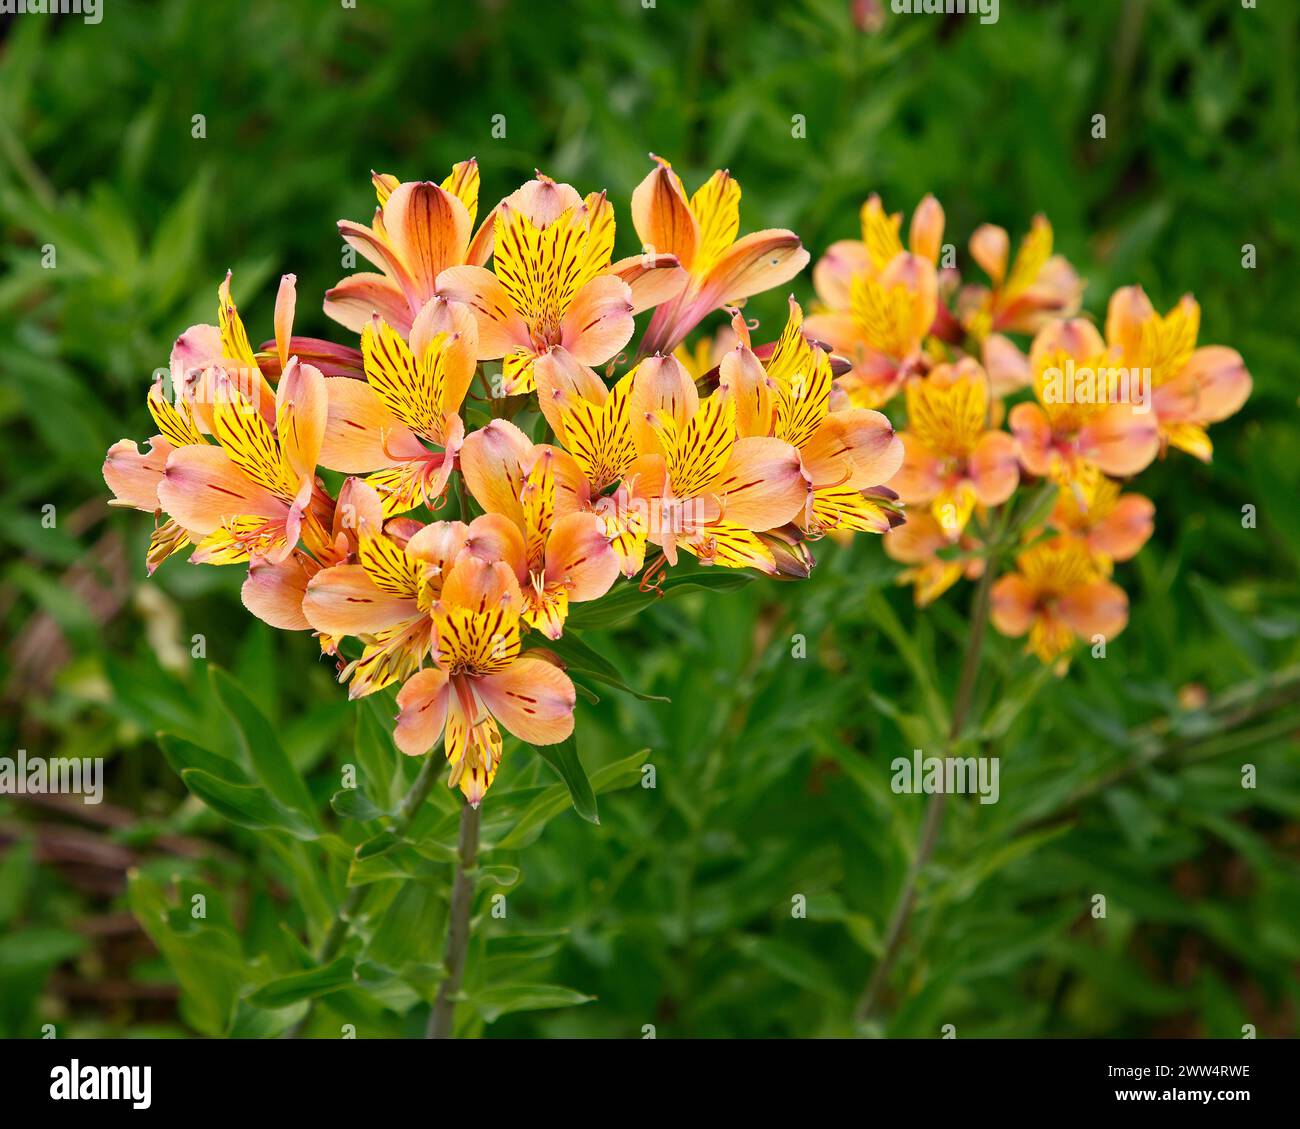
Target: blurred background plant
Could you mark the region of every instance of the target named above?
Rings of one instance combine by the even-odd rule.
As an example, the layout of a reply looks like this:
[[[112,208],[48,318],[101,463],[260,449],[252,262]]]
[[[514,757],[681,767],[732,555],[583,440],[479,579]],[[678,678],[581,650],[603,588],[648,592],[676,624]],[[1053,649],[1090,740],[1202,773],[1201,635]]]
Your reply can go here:
[[[145,584],[146,517],[108,510],[99,465],[111,441],[149,433],[143,394],[182,328],[211,318],[216,286],[228,266],[249,326],[268,327],[277,275],[298,273],[300,333],[334,334],[314,299],[345,273],[333,220],[370,214],[369,169],[437,179],[454,161],[477,155],[491,200],[541,170],[616,200],[620,255],[635,252],[626,200],[658,152],[693,183],[727,166],[743,185],[742,228],[792,226],[814,254],[856,231],[857,206],[873,190],[895,211],[935,191],[955,242],[986,220],[1020,235],[1040,209],[1089,283],[1088,312],[1114,287],[1139,280],[1163,310],[1191,287],[1205,312],[1202,338],[1240,349],[1256,382],[1245,411],[1215,431],[1215,466],[1172,457],[1143,476],[1158,511],[1155,538],[1124,576],[1133,619],[1105,660],[1080,659],[1060,682],[994,636],[978,701],[983,752],[1003,758],[1000,803],[954,802],[866,1031],[891,1035],[1123,1035],[1295,1035],[1300,1004],[1300,698],[1297,694],[1300,435],[1290,371],[1294,256],[1300,241],[1296,9],[1234,0],[1003,4],[999,20],[890,15],[887,4],[605,0],[251,4],[108,2],[102,23],[8,16],[0,46],[0,388],[4,755],[105,757],[108,801],[94,808],[64,796],[0,800],[0,1034],[263,1033],[267,1007],[320,996],[317,1023],[355,1022],[361,1035],[414,1033],[410,996],[380,984],[386,960],[436,969],[450,864],[425,858],[406,881],[375,875],[393,901],[368,951],[374,983],[299,978],[312,852],[288,834],[235,828],[189,792],[176,771],[205,750],[161,749],[158,732],[202,733],[211,752],[237,751],[264,717],[325,818],[341,765],[365,756],[409,776],[367,711],[349,706],[314,644],[234,613],[240,571],[168,565]],[[890,792],[890,760],[939,745],[966,626],[967,584],[918,614],[874,538],[845,549],[824,542],[813,582],[681,595],[586,636],[650,702],[591,683],[599,702],[579,704],[583,763],[608,786],[597,827],[576,817],[549,767],[509,752],[485,811],[489,859],[459,1024],[492,1035],[816,1035],[848,1033],[915,847],[925,797]],[[784,293],[753,301],[766,340],[784,324]],[[489,915],[488,888],[508,894],[506,919]]]

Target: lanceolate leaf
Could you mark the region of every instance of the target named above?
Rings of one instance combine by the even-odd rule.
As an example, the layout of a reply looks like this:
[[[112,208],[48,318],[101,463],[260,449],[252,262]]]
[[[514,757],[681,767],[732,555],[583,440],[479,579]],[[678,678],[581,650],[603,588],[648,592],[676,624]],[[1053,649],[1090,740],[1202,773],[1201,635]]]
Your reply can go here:
[[[322,967],[287,975],[264,984],[247,998],[254,1006],[266,1008],[280,1008],[333,991],[351,983],[353,979],[353,958],[341,957]]]
[[[286,755],[271,724],[228,673],[214,666],[211,673],[214,690],[233,723],[244,751],[258,778],[272,796],[282,805],[298,813],[309,824],[319,827],[315,805],[301,777]]]
[[[548,642],[546,649],[555,653],[564,661],[570,672],[583,674],[628,693],[643,701],[670,702],[669,698],[640,692],[628,685],[614,664],[592,648],[573,631],[568,629],[558,640]]]
[[[576,737],[572,735],[560,744],[532,746],[535,750],[561,777],[567,787],[575,809],[581,817],[593,823],[599,823],[596,801],[592,788],[578,755]]]
[[[232,822],[252,830],[283,831],[301,840],[314,840],[318,833],[305,819],[280,804],[261,787],[232,784],[200,769],[185,769],[181,774],[186,786],[208,806]]]
[[[732,591],[751,583],[755,576],[738,570],[726,568],[712,568],[696,572],[665,576],[657,590],[642,591],[636,581],[622,582],[598,601],[576,605],[571,608],[567,622],[567,627],[580,629],[611,627],[631,619],[657,601],[686,591],[703,589],[714,592]]]

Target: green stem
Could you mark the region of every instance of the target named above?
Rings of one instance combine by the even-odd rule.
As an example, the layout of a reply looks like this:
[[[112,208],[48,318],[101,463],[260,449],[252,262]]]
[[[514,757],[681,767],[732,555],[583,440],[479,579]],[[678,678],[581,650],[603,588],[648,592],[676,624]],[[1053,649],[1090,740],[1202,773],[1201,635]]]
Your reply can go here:
[[[399,837],[404,835],[427,796],[442,765],[440,740],[428,753],[416,778],[400,802],[390,827],[391,831]],[[316,956],[317,965],[326,965],[337,956],[346,938],[350,923],[360,908],[369,887],[361,885],[349,888],[339,907]],[[313,999],[302,1017],[285,1032],[285,1038],[299,1038],[310,1021],[316,1003]]]
[[[1297,723],[1291,711],[1300,701],[1300,667],[1292,666],[1261,679],[1235,686],[1210,701],[1203,710],[1207,720],[1204,730],[1178,735],[1172,732],[1176,719],[1164,718],[1131,730],[1127,760],[1073,791],[1055,810],[1017,825],[1016,834],[1057,826],[1075,819],[1083,805],[1120,783],[1160,762],[1192,763],[1285,736]],[[1251,729],[1244,728],[1261,719],[1265,724]]]
[[[449,1039],[453,1032],[456,997],[460,989],[469,937],[469,927],[476,875],[480,820],[478,808],[465,803],[460,820],[458,861],[451,895],[450,918],[444,961],[447,973],[439,988],[427,1025],[426,1037],[432,1039]]]
[[[854,1019],[861,1024],[871,1017],[880,994],[898,956],[907,924],[914,906],[917,883],[934,850],[945,810],[945,793],[933,793],[928,803],[914,854],[890,917],[884,940],[883,952],[860,998]],[[976,590],[972,612],[971,632],[967,641],[951,718],[947,744],[950,753],[960,740],[968,718],[983,650],[993,577],[996,570],[997,553],[990,553]]]

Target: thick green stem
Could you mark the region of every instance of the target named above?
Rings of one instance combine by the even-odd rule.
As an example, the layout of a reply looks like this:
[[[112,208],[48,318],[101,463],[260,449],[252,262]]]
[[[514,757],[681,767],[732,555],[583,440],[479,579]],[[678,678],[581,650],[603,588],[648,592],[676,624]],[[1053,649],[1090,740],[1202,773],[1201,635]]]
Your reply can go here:
[[[427,1025],[426,1037],[433,1039],[450,1038],[453,1032],[456,997],[460,989],[469,937],[469,927],[476,876],[476,865],[479,842],[479,809],[467,804],[463,808],[460,821],[458,862],[451,895],[450,918],[444,961],[446,974],[439,988]]]
[[[416,778],[399,804],[389,829],[399,837],[405,833],[427,797],[442,764],[441,741],[428,752]],[[360,885],[349,888],[316,955],[317,965],[326,965],[337,956],[346,938],[350,922],[359,910],[369,887]],[[311,1017],[316,1002],[312,1000],[302,1018],[285,1032],[285,1038],[300,1038]]]

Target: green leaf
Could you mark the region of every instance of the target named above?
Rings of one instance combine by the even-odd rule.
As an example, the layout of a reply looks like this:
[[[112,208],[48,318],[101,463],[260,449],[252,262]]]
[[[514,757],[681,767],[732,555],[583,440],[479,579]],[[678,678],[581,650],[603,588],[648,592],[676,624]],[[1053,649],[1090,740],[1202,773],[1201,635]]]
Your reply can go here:
[[[723,568],[707,568],[694,573],[670,574],[664,578],[658,591],[641,592],[638,582],[629,581],[616,586],[598,601],[579,604],[571,608],[566,622],[569,628],[583,629],[612,627],[631,619],[658,600],[695,589],[717,592],[733,591],[752,582],[756,576],[743,571]]]
[[[379,701],[384,695],[371,695],[357,703],[355,738],[355,753],[361,776],[359,783],[366,793],[378,806],[391,808],[398,802],[401,790],[398,769],[400,756],[392,740],[392,725],[382,717]]]
[[[271,981],[261,986],[248,997],[248,1002],[256,1007],[273,1009],[286,1007],[304,1000],[312,999],[351,984],[353,980],[353,957],[339,957],[331,963],[315,969],[290,974]]]
[[[469,1001],[486,1022],[490,1023],[506,1013],[577,1006],[590,1002],[596,998],[562,986],[543,984],[521,984],[517,985],[498,985],[476,992]]]
[[[481,887],[490,884],[509,888],[517,884],[520,878],[520,871],[518,867],[506,865],[480,866],[477,871],[477,881]]]
[[[597,652],[570,629],[563,634],[560,639],[549,641],[544,648],[557,654],[564,662],[569,671],[585,674],[601,682],[626,692],[643,701],[671,702],[667,697],[642,693],[629,686],[613,663]]]
[[[379,965],[396,969],[414,963],[438,963],[441,959],[447,918],[446,877],[438,886],[428,881],[404,881],[395,895],[378,916],[378,921],[368,940],[365,952],[366,959]],[[441,868],[445,876],[451,872],[445,868]]]
[[[362,860],[380,856],[402,842],[402,838],[390,829],[386,829],[360,844],[355,851],[355,856],[358,860]]]
[[[361,886],[380,881],[397,880],[409,884],[427,884],[433,882],[445,882],[448,872],[448,860],[432,860],[424,856],[408,845],[402,845],[379,854],[353,860],[349,866],[347,881],[349,887]]]
[[[737,939],[736,947],[745,956],[756,961],[778,976],[801,988],[835,1000],[843,997],[842,978],[837,978],[829,966],[814,956],[804,947],[795,946],[773,938],[745,936]]]
[[[227,757],[203,748],[186,739],[172,734],[160,733],[158,740],[168,764],[177,775],[182,775],[186,769],[198,769],[210,775],[234,784],[251,785],[252,781],[236,762]]]
[[[330,806],[335,813],[344,818],[365,822],[372,821],[392,814],[380,808],[364,793],[358,788],[345,788],[337,792],[331,797]]]
[[[230,675],[218,666],[211,669],[212,684],[218,698],[234,724],[242,747],[259,780],[279,803],[303,816],[308,824],[319,828],[319,817],[305,783],[286,755],[272,726]]]
[[[32,880],[36,874],[34,862],[34,838],[24,835],[10,844],[0,862],[0,928],[8,928],[23,909]]]
[[[255,831],[283,831],[301,840],[313,840],[318,837],[315,829],[298,815],[279,804],[260,787],[232,784],[200,769],[186,769],[180,774],[187,787],[202,801],[225,818],[238,825]]]
[[[570,807],[570,797],[565,785],[556,785],[539,796],[529,804],[516,824],[496,845],[499,849],[516,849],[534,841],[548,822]],[[626,758],[605,766],[593,773],[590,779],[592,790],[596,794],[628,787],[641,779],[641,766],[649,754],[649,749],[643,749]]]
[[[561,743],[550,745],[532,745],[533,749],[558,773],[568,789],[574,808],[583,819],[599,825],[597,806],[591,784],[582,765],[577,751],[576,736],[572,734]]]
[[[42,976],[51,968],[81,952],[86,946],[86,939],[75,933],[55,928],[33,928],[9,933],[0,938],[0,980],[8,980],[17,977]]]
[[[216,1037],[228,1033],[234,1020],[238,999],[250,979],[237,939],[230,930],[215,923],[224,918],[214,897],[208,896],[211,921],[190,919],[189,895],[196,889],[190,884],[182,882],[179,905],[173,905],[154,876],[142,869],[128,873],[128,902],[135,917],[171,966],[182,989],[182,1016],[203,1034]]]

